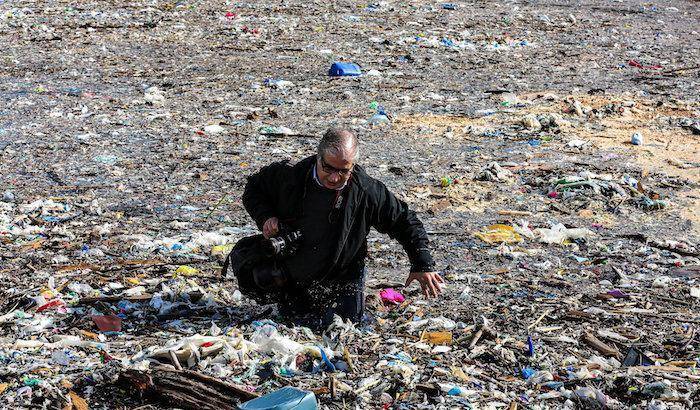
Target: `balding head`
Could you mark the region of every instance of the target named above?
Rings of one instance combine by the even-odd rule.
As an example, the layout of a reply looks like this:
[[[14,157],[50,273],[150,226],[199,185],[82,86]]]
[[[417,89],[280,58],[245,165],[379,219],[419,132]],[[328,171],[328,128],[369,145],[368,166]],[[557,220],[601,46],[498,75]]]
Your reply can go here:
[[[359,156],[359,144],[355,135],[351,132],[345,129],[339,128],[329,128],[326,132],[319,143],[317,151],[317,154],[322,157],[326,155],[331,155],[344,157],[350,159],[354,163],[356,162]]]

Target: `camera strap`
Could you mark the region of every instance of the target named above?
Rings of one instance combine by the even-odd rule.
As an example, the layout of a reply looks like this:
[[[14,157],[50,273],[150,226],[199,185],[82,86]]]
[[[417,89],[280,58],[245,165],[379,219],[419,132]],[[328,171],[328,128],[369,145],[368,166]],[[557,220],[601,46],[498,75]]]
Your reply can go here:
[[[339,210],[342,206],[343,201],[344,197],[342,194],[342,190],[340,190],[336,192],[336,195],[334,207],[335,210]]]

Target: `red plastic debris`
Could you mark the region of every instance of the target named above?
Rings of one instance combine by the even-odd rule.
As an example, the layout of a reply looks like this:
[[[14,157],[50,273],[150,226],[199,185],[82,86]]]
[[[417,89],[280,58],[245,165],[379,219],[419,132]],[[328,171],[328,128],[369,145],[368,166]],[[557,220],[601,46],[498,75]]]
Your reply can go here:
[[[658,65],[653,65],[645,66],[634,60],[629,60],[628,65],[638,68],[643,69],[648,69],[657,70],[662,69],[662,66]]]
[[[37,312],[41,312],[48,309],[65,307],[65,302],[64,302],[60,299],[54,299],[41,306],[37,309]]]
[[[122,319],[116,316],[112,315],[93,315],[91,318],[99,330],[103,332],[120,332]]]

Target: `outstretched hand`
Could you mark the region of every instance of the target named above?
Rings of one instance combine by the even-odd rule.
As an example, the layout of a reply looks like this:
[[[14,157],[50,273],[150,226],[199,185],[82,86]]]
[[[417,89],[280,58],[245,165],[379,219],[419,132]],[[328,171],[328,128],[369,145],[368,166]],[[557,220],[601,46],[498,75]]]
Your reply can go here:
[[[439,274],[438,272],[411,272],[406,280],[405,287],[407,287],[414,281],[418,281],[426,298],[435,297],[439,296],[442,292],[441,285],[445,283],[443,278]]]

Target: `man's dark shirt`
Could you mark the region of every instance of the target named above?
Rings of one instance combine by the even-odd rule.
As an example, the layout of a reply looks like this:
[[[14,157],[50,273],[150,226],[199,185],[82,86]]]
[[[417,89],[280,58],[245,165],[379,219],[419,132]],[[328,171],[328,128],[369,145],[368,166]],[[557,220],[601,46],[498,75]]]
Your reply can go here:
[[[321,186],[311,177],[307,182],[306,195],[303,201],[303,213],[299,219],[289,223],[294,227],[301,230],[303,237],[303,242],[296,254],[285,260],[287,272],[296,282],[302,282],[308,279],[317,277],[327,269],[335,250],[339,230],[337,217],[330,218],[339,192]]]

